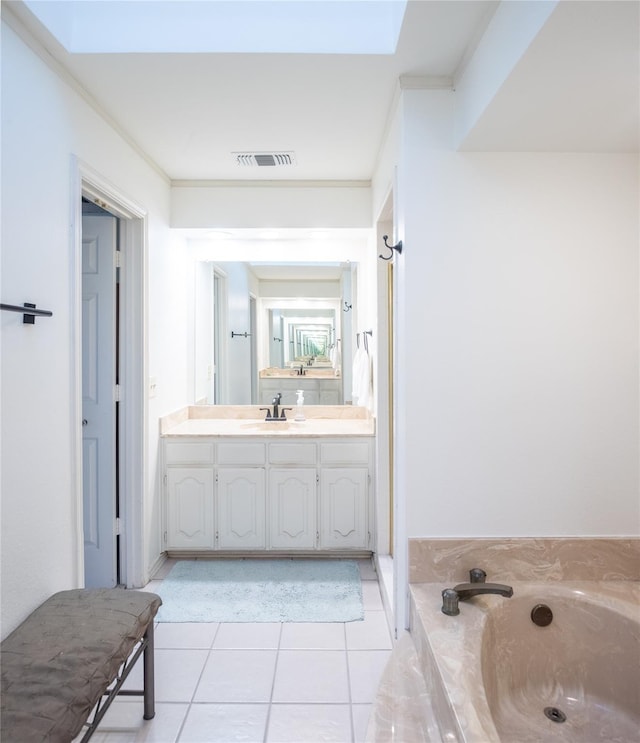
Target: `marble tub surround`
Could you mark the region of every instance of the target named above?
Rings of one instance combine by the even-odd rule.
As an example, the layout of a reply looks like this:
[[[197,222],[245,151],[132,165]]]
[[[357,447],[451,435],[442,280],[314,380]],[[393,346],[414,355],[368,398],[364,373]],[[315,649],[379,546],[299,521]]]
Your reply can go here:
[[[468,581],[470,568],[479,567],[486,571],[488,582],[511,583],[515,581],[550,581],[579,580],[596,581],[619,580],[640,580],[640,537],[609,537],[521,537],[517,538],[410,538],[409,543],[409,583],[433,582],[451,584]]]
[[[265,411],[260,411],[260,405],[233,406],[213,405],[195,405],[183,408],[160,419],[160,436],[256,436],[271,435],[279,437],[294,436],[373,436],[375,432],[375,421],[367,408],[356,406],[304,405],[305,421],[294,421],[295,408],[286,412],[287,421],[265,422]]]
[[[428,690],[415,646],[408,632],[404,632],[395,644],[392,655],[382,675],[377,692],[373,711],[370,716],[365,741],[369,743],[437,743],[441,740],[431,705],[431,696]]]
[[[397,643],[382,680],[369,727],[368,743],[443,743],[530,743],[551,740],[563,743],[640,742],[640,715],[640,542],[639,538],[413,538],[409,540],[410,646]],[[476,567],[486,570],[488,581],[513,586],[513,598],[481,594],[461,603],[458,617],[442,614],[442,590],[469,581],[469,569]],[[546,603],[555,615],[549,627],[534,626],[529,614],[536,603]],[[557,705],[567,716],[567,722],[555,723],[544,715],[544,707]]]
[[[567,742],[636,741],[640,725],[640,670],[638,666],[640,585],[626,581],[567,581],[534,583],[516,582],[512,600],[486,594],[461,604],[461,615],[452,618],[441,613],[441,584],[429,583],[411,585],[411,634],[429,695],[431,711],[437,722],[439,736],[433,739],[471,743],[505,743],[550,740]],[[534,626],[529,611],[538,603],[546,603],[554,613],[554,621],[547,627]],[[567,722],[558,724],[543,715],[546,706],[559,707],[567,716]],[[381,734],[375,740],[395,740]]]

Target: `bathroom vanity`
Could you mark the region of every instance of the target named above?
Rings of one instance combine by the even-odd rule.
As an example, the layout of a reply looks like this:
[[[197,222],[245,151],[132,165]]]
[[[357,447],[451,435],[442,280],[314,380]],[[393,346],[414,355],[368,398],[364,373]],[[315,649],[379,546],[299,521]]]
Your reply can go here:
[[[333,406],[342,404],[342,379],[336,375],[333,369],[320,369],[302,366],[303,374],[298,374],[295,370],[283,369],[271,369],[261,370],[259,378],[259,397],[261,404],[269,404],[279,391],[282,395],[283,404],[295,404],[297,390],[302,389],[307,405]]]
[[[288,420],[284,422],[267,422],[259,418],[258,406],[193,406],[161,420],[161,450],[164,486],[164,549],[171,554],[216,552],[327,553],[369,553],[373,543],[373,510],[372,503],[374,422],[364,409],[347,406],[305,406],[305,421]]]

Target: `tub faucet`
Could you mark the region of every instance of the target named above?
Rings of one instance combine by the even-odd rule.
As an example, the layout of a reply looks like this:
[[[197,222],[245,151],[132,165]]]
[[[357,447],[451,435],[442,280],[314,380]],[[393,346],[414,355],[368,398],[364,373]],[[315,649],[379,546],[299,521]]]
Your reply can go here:
[[[495,594],[510,598],[513,594],[513,590],[511,586],[485,582],[486,573],[480,569],[475,568],[470,571],[470,582],[458,584],[453,588],[442,590],[442,597],[443,601],[442,610],[443,613],[450,616],[454,616],[459,614],[459,601],[467,600],[477,595],[484,594]]]

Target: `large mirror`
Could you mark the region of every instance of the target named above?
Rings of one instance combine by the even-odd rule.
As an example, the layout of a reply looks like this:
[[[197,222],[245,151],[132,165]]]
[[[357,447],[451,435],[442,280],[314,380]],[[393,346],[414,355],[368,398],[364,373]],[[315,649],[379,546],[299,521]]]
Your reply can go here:
[[[309,404],[344,404],[350,402],[351,368],[351,345],[354,286],[357,275],[357,263],[286,263],[197,261],[195,270],[194,315],[194,402],[208,404],[269,404],[276,392],[282,392],[283,405],[295,402],[297,389],[305,389],[305,401]]]
[[[336,339],[336,312],[332,309],[297,308],[289,309],[275,307],[268,310],[269,333],[271,337],[269,355],[269,366],[284,368],[290,367],[301,362],[305,362],[315,366],[327,366],[335,359],[334,351]]]

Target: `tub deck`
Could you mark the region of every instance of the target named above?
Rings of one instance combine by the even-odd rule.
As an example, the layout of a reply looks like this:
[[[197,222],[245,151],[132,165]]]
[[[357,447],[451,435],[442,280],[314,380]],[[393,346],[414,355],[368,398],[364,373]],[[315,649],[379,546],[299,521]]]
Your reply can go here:
[[[448,617],[441,612],[441,592],[445,585],[438,583],[410,584],[411,606],[410,611],[411,631],[399,640],[383,677],[369,727],[367,743],[390,743],[409,740],[413,743],[440,743],[444,740],[465,743],[503,743],[514,739],[511,730],[499,733],[490,706],[488,698],[497,691],[489,687],[486,693],[481,661],[483,638],[492,611],[492,623],[499,614],[500,602],[513,601],[494,595],[479,596],[460,604],[460,616]],[[610,611],[616,626],[610,634],[620,637],[620,623],[624,624],[633,647],[617,649],[620,656],[640,652],[640,584],[633,581],[567,581],[532,583],[513,582],[514,598],[529,605],[544,599],[561,614],[561,607],[581,603],[578,612],[588,612],[587,631],[595,630],[602,641],[591,642],[604,656],[612,651],[603,645],[606,631],[602,617]],[[553,735],[553,740],[570,742],[591,739],[592,725],[602,725],[603,736],[594,740],[610,741],[612,724],[620,741],[638,743],[638,721],[634,700],[627,700],[626,708],[613,705],[584,704],[582,710],[569,710],[575,717],[562,726],[543,716],[544,703],[536,702],[535,707],[540,713],[533,726],[530,718],[513,721],[529,728],[532,741]],[[550,683],[550,699],[557,690],[556,678],[562,674],[556,669]],[[587,719],[594,714],[591,708],[602,707],[600,719]],[[536,633],[544,633],[544,629],[536,626],[528,619],[527,623]],[[565,621],[565,632],[574,633],[574,624]],[[630,684],[640,695],[640,685],[634,677]],[[517,653],[518,640],[511,637],[513,653]],[[518,659],[511,667],[518,669],[524,661]],[[529,741],[518,732],[516,739]],[[495,662],[501,665],[505,660],[504,655]],[[507,709],[514,700],[506,700]]]

